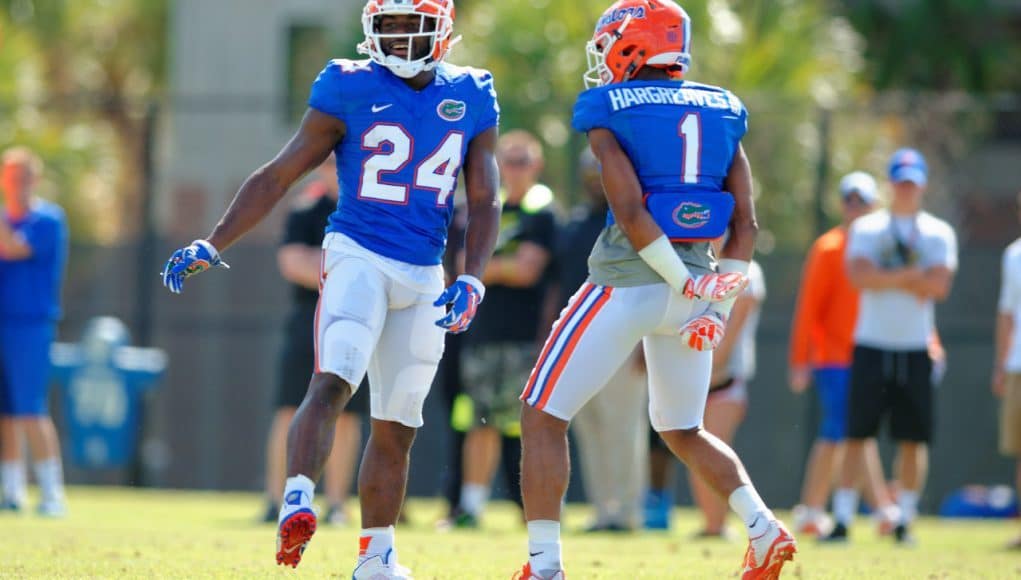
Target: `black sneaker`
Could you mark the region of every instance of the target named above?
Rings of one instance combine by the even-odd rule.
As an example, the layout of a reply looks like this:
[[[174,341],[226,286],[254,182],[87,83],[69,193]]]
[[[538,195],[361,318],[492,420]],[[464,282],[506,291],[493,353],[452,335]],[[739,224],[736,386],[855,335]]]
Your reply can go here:
[[[454,518],[454,525],[456,528],[467,529],[477,529],[480,525],[479,519],[474,515],[467,512],[461,512]]]
[[[842,523],[837,522],[834,526],[830,533],[819,538],[819,542],[830,543],[845,543],[849,541],[849,535],[848,528]]]
[[[896,543],[907,546],[914,546],[916,543],[916,539],[906,524],[899,524],[894,528],[893,535]]]

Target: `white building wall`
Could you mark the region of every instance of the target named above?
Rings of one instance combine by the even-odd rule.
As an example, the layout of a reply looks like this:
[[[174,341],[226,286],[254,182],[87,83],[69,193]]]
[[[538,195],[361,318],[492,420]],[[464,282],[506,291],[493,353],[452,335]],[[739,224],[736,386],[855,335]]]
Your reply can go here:
[[[324,24],[337,34],[357,29],[362,0],[178,0],[172,4],[170,83],[170,99],[163,115],[159,209],[161,228],[170,234],[192,232],[197,236],[214,224],[244,178],[278,151],[297,128],[282,112],[287,92],[287,33],[292,24]],[[180,211],[193,211],[198,204],[199,215],[189,216],[190,224],[182,225]],[[273,220],[254,235],[265,235],[272,230]],[[353,45],[358,39],[343,40],[343,44],[352,47],[343,57],[353,54]]]

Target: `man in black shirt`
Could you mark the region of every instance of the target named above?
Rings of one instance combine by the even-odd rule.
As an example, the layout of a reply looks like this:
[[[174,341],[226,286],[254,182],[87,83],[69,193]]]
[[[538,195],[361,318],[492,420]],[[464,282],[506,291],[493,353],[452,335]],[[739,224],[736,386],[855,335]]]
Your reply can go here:
[[[540,337],[546,329],[539,329],[547,281],[547,269],[552,257],[556,228],[552,191],[537,181],[543,167],[542,144],[529,133],[518,130],[509,132],[500,138],[496,154],[503,186],[501,193],[503,205],[500,232],[495,251],[482,278],[487,290],[475,321],[463,345],[462,372],[465,392],[472,399],[475,421],[465,438],[462,488],[457,525],[474,528],[488,497],[490,485],[500,457],[502,435],[518,435],[520,404],[518,396],[529,375],[538,351]]]
[[[285,326],[285,337],[281,357],[276,409],[269,436],[266,463],[266,482],[267,504],[264,522],[276,522],[279,510],[276,500],[282,496],[285,477],[286,443],[288,428],[295,412],[303,400],[314,365],[314,339],[309,329],[313,327],[319,295],[321,249],[328,217],[336,208],[338,191],[335,162],[332,155],[315,173],[311,181],[288,216],[283,240],[277,254],[278,266],[282,275],[292,286],[292,307]],[[360,415],[367,411],[367,389],[360,388],[337,420],[333,450],[325,469],[325,493],[329,506],[324,521],[337,524],[347,523],[348,519],[344,506],[352,480],[361,442],[361,428]]]

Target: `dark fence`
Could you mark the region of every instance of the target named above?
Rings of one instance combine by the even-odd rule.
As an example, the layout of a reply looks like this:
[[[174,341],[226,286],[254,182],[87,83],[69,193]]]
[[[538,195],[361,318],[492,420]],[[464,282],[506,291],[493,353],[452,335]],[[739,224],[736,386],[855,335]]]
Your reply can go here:
[[[85,472],[69,466],[69,479],[74,482],[124,482],[165,487],[256,490],[262,487],[263,454],[278,373],[277,359],[289,297],[272,259],[274,247],[244,243],[229,251],[230,271],[212,271],[189,281],[182,295],[171,295],[162,288],[157,274],[172,247],[158,243],[157,258],[148,264],[152,276],[134,276],[124,270],[125,264],[146,263],[130,258],[140,250],[136,247],[73,247],[65,298],[67,315],[59,333],[63,340],[77,340],[85,320],[96,315],[116,315],[134,329],[149,324],[152,345],[166,350],[171,362],[164,382],[148,401],[141,460],[135,469],[114,473]],[[964,250],[952,298],[938,308],[937,319],[949,356],[949,371],[938,395],[937,426],[924,507],[932,510],[949,491],[967,483],[1010,483],[1012,468],[996,451],[997,405],[988,387],[1000,252],[993,248]],[[803,255],[777,254],[761,257],[769,290],[758,334],[758,375],[751,387],[749,415],[735,444],[764,497],[773,505],[789,506],[796,502],[807,452],[816,430],[813,395],[795,396],[787,388],[787,343]],[[426,423],[415,444],[409,492],[414,495],[437,495],[447,469],[448,424],[442,397],[436,392],[427,402]],[[679,497],[687,498],[686,481],[678,477]],[[888,447],[883,450],[888,468],[891,453]],[[571,498],[578,498],[578,485],[573,486]]]

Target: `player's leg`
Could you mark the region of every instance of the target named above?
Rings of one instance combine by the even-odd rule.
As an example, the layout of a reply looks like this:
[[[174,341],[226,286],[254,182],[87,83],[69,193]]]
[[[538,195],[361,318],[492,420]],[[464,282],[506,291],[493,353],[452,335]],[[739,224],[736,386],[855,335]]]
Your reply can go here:
[[[10,339],[6,339],[5,325],[0,324],[0,494],[0,510],[20,510],[25,500],[27,484],[27,476],[22,451],[21,430],[14,415],[14,397],[5,363],[14,354],[10,349]]]
[[[560,528],[561,504],[569,481],[568,424],[581,408],[605,383],[624,361],[642,335],[657,323],[665,307],[669,289],[666,285],[629,288],[609,288],[586,283],[575,294],[553,327],[520,398],[524,401],[521,417],[522,439],[522,489],[529,539],[529,562],[522,571],[523,578],[552,578],[561,572]]]
[[[704,426],[707,431],[718,437],[729,446],[746,414],[747,400],[744,383],[737,383],[719,392],[714,392],[708,397],[704,421]],[[705,523],[700,535],[706,537],[723,537],[725,533],[725,524],[728,508],[723,500],[706,482],[689,471],[692,493],[696,503],[703,515]]]
[[[391,293],[391,307],[369,366],[369,384],[371,391],[371,432],[363,456],[358,479],[362,526],[358,563],[354,573],[355,579],[372,578],[376,574],[393,574],[405,569],[399,565],[393,527],[398,521],[405,495],[411,449],[417,428],[423,424],[422,409],[442,357],[444,345],[444,331],[433,323],[442,316],[442,309],[431,304],[439,293],[442,277],[437,271],[435,290],[418,292],[394,283]]]
[[[312,507],[314,489],[332,449],[337,418],[364,376],[383,325],[388,305],[384,276],[377,267],[365,260],[336,251],[327,251],[324,262],[324,280],[315,323],[315,370],[302,403],[295,414],[288,433],[287,479],[281,506],[277,557],[278,563],[296,566],[316,527],[316,517]]]
[[[824,540],[840,542],[847,540],[850,526],[857,511],[859,498],[858,487],[865,473],[866,440],[877,437],[882,419],[888,407],[887,398],[887,382],[892,372],[890,353],[869,347],[856,346],[853,353],[848,401],[849,405],[847,433],[848,437],[845,443],[844,457],[838,489],[834,492],[833,501],[834,528]]]
[[[898,459],[900,466],[899,480],[900,488],[896,499],[900,509],[901,522],[894,531],[897,542],[911,542],[910,527],[917,515],[917,505],[925,483],[928,469],[928,443],[931,439],[933,419],[932,363],[927,351],[897,353],[898,387],[894,392],[891,413],[891,436],[898,444]]]
[[[38,510],[41,515],[56,517],[63,516],[66,511],[60,443],[55,426],[49,414],[47,401],[50,346],[54,340],[55,329],[51,323],[39,324],[28,324],[21,326],[18,341],[20,353],[16,360],[6,364],[15,396],[15,413],[27,440],[33,463],[33,468],[41,494]]]
[[[474,345],[465,343],[462,355],[462,375],[464,382],[464,391],[471,401],[473,412],[473,422],[464,439],[462,458],[462,472],[463,476],[457,517],[454,523],[460,527],[476,527],[489,495],[492,481],[501,457],[501,433],[492,416],[505,371],[502,344],[494,343]]]
[[[813,381],[821,416],[818,433],[808,459],[801,495],[801,504],[795,508],[794,517],[795,533],[804,533],[819,537],[829,533],[830,527],[826,513],[826,503],[832,487],[834,476],[843,460],[844,443],[846,439],[850,369],[846,367],[829,367],[817,369],[813,372]]]
[[[1014,459],[1015,463],[1015,487],[1016,497],[1021,498],[1021,374],[1008,372],[1006,380],[1005,391],[1000,401],[999,450],[1001,454]],[[1007,543],[1008,549],[1021,549],[1021,533]]]
[[[325,519],[329,524],[340,525],[348,524],[349,519],[346,509],[346,504],[361,450],[362,435],[361,430],[361,416],[346,409],[338,418],[336,424],[333,449],[325,467],[324,486],[328,509]]]
[[[745,558],[743,578],[770,578],[779,573],[784,563],[792,558],[797,548],[793,538],[759,496],[736,453],[725,443],[702,427],[712,363],[712,353],[690,350],[677,334],[646,336],[643,342],[649,371],[650,413],[652,424],[672,451],[686,466],[729,504],[747,526],[749,545]]]

